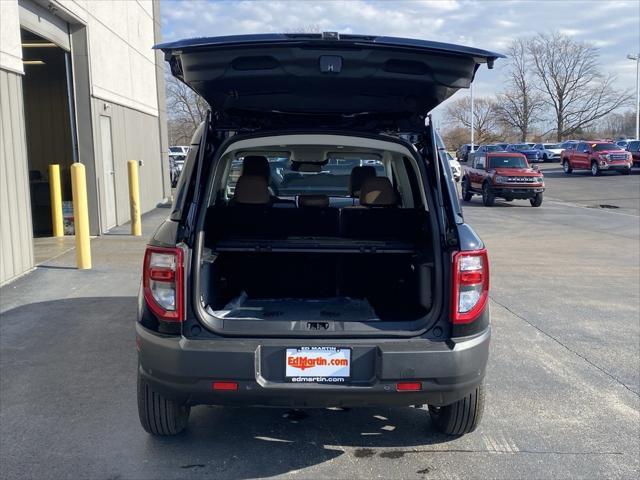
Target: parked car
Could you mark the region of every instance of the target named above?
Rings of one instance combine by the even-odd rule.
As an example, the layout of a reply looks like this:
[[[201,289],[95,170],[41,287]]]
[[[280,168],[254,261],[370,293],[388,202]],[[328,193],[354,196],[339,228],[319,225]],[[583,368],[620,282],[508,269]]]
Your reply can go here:
[[[169,155],[186,155],[188,152],[190,147],[188,146],[170,146],[169,149]]]
[[[624,149],[626,149],[627,146],[631,140],[629,139],[621,139],[623,140],[612,141],[612,143],[614,143],[618,146]]]
[[[471,151],[471,144],[464,144],[460,146],[460,147],[457,151],[457,159],[461,162],[462,162],[466,163],[469,159],[469,154]],[[474,145],[473,150],[479,149],[479,145]]]
[[[598,176],[603,171],[617,171],[623,174],[630,174],[633,163],[633,158],[631,153],[625,151],[613,143],[605,142],[580,142],[575,149],[562,151],[562,160],[563,170],[565,174],[571,174],[573,170],[579,169],[590,170],[593,176]]]
[[[540,151],[535,149],[528,143],[521,143],[519,144],[510,144],[507,148],[507,152],[514,152],[523,154],[529,162],[542,162],[542,156]]]
[[[540,143],[533,146],[533,148],[539,152],[539,157],[541,157],[543,162],[560,161],[563,148],[561,143]]]
[[[562,150],[568,150],[575,149],[580,141],[574,140],[568,140],[561,143],[561,146]]]
[[[448,160],[452,171],[453,177],[456,182],[460,181],[462,174],[462,168],[460,164],[448,151],[443,151]]]
[[[630,140],[626,147],[626,151],[632,154],[633,167],[640,167],[640,140]]]
[[[470,167],[465,167],[462,182],[462,197],[464,201],[470,201],[474,194],[482,195],[483,205],[492,207],[497,197],[510,201],[517,199],[528,199],[533,207],[539,207],[543,200],[543,193],[545,188],[543,174],[536,168],[531,168],[523,154],[510,152],[492,152],[487,154],[486,158],[477,158]]]
[[[180,154],[170,154],[169,159],[170,179],[172,188],[176,187],[180,174],[183,168],[186,157],[186,155]]]
[[[507,143],[498,143],[494,144],[497,145],[500,149],[502,151],[506,151],[507,148],[509,144]]]
[[[472,162],[476,158],[484,158],[488,152],[505,151],[505,147],[499,144],[491,144],[489,145],[482,145],[474,152],[469,153],[468,158],[468,162]]]
[[[459,435],[476,429],[484,407],[484,379],[490,336],[488,299],[489,267],[485,245],[463,218],[451,172],[443,156],[431,154],[444,147],[427,113],[455,92],[455,86],[468,85],[482,62],[491,65],[501,55],[477,49],[419,40],[323,33],[248,35],[179,41],[160,45],[176,76],[196,91],[215,109],[197,129],[177,189],[171,215],[155,232],[146,249],[136,331],[138,358],[138,412],[143,429],[154,435],[174,435],[185,429],[193,404],[300,407],[428,405],[433,424],[442,432]],[[383,158],[384,174],[377,175],[372,165],[359,166],[346,175],[322,171],[333,156]],[[288,195],[280,195],[270,189],[269,158],[283,159],[287,171],[278,181]],[[388,68],[401,58],[402,65],[421,65],[439,75],[407,75],[404,68]],[[416,133],[424,139],[419,148],[389,130]],[[238,179],[229,177],[232,164],[243,162]],[[295,63],[296,69],[278,67]]]

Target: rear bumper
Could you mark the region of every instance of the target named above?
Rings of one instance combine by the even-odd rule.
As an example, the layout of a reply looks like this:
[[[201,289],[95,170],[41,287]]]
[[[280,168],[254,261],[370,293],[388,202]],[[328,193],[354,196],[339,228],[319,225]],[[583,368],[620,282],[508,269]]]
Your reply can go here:
[[[484,377],[488,356],[490,337],[490,327],[476,335],[446,342],[437,342],[421,339],[368,341],[336,339],[332,341],[322,340],[241,339],[227,338],[199,340],[159,335],[137,324],[136,331],[139,354],[139,372],[158,391],[169,398],[190,404],[278,406],[286,407],[373,406],[405,406],[426,403],[439,406],[450,404],[464,397],[479,385]],[[288,383],[284,381],[285,348],[303,345],[308,346],[327,345],[352,348],[352,383],[344,385]],[[422,390],[414,392],[397,392],[395,386],[398,381],[420,381]],[[212,381],[231,381],[239,383],[236,391],[212,391]]]

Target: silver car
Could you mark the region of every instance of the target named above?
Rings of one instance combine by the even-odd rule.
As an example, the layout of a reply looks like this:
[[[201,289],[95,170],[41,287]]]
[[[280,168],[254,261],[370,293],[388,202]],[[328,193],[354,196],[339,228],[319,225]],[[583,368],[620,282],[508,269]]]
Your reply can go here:
[[[534,149],[539,151],[543,162],[547,162],[560,161],[563,148],[561,143],[539,143],[534,145]]]

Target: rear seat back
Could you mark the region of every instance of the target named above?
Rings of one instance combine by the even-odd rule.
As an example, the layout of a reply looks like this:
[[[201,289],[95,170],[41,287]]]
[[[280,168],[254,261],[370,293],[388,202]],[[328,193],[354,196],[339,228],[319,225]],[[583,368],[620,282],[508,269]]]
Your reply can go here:
[[[424,236],[425,212],[419,209],[387,208],[346,208],[341,210],[340,219],[340,235],[347,238],[370,239],[382,240],[387,239],[393,239],[409,241],[417,241]]]
[[[210,208],[207,219],[208,237],[213,239],[228,238],[249,238],[282,239],[289,237],[343,237],[357,239],[392,239],[410,241],[415,241],[422,237],[425,214],[423,210],[396,208],[397,196],[388,179],[379,177],[369,178],[363,183],[362,194],[366,206],[355,208],[346,207],[341,209],[329,206],[329,197],[325,195],[302,195],[297,198],[297,208],[280,208],[272,203],[267,190],[265,178],[254,175],[243,175],[238,182],[234,199],[228,206]]]

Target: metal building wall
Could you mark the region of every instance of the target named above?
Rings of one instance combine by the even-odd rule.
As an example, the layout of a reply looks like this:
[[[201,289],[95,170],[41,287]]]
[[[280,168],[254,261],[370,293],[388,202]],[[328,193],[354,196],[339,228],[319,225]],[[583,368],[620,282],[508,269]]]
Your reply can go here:
[[[156,207],[159,202],[163,199],[164,195],[160,142],[160,134],[157,117],[120,105],[93,98],[92,103],[95,151],[98,159],[97,164],[102,165],[104,161],[102,157],[102,137],[100,133],[100,116],[107,116],[111,118],[112,150],[115,175],[116,205],[116,220],[118,225],[128,222],[130,218],[128,195],[127,160],[134,160],[142,161],[139,172],[141,211],[146,212]],[[103,168],[97,168],[98,189],[104,190],[105,177]],[[104,218],[106,208],[104,195],[99,195],[102,201],[101,208],[101,214]]]
[[[20,74],[0,69],[0,285],[8,282],[31,269],[34,263],[30,201],[28,175],[22,84],[22,79]]]

